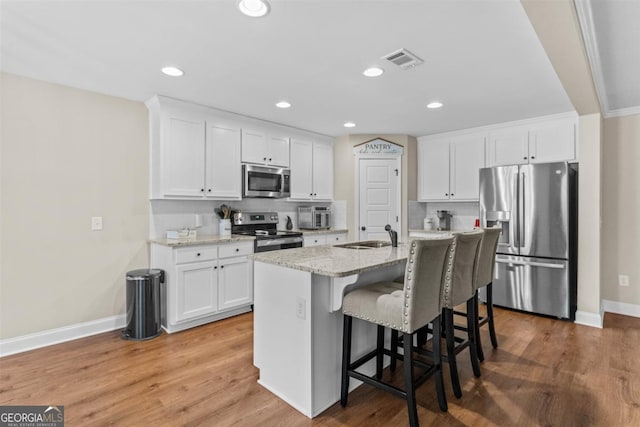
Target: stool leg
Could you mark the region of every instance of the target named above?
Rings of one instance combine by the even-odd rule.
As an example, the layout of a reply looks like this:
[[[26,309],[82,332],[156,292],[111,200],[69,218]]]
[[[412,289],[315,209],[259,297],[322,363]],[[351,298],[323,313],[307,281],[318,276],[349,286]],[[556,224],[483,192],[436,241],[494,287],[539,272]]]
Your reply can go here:
[[[376,367],[376,379],[382,379],[383,367],[384,345],[384,326],[378,324],[377,329],[377,344]]]
[[[410,427],[418,427],[418,419],[413,376],[413,368],[412,347],[413,343],[412,334],[403,333],[404,353],[403,366],[406,397],[409,417]]]
[[[393,353],[397,353],[398,351],[398,331],[394,329],[391,329],[391,349]],[[396,367],[397,363],[397,359],[395,357],[391,357],[390,364],[390,370],[391,372],[395,372]]]
[[[341,385],[341,406],[344,407],[347,405],[347,401],[349,386],[349,377],[348,373],[351,355],[351,343],[352,321],[352,317],[344,314],[343,329],[343,353],[342,362]]]
[[[448,409],[444,387],[443,374],[441,356],[441,339],[434,334],[433,341],[433,356],[434,364],[437,366],[435,374],[436,393],[441,411],[446,412]],[[433,322],[433,331],[439,331],[441,322],[439,315]]]
[[[481,363],[484,361],[484,355],[481,342],[480,332],[479,319],[480,315],[479,311],[478,292],[476,291],[473,298],[474,299],[475,315],[474,317],[475,333],[476,344],[478,359]]]
[[[447,357],[454,394],[458,399],[462,396],[457,367],[455,348],[454,322],[453,317],[453,310],[445,307],[444,312],[445,331],[447,350]]]
[[[494,319],[492,299],[492,283],[486,286],[487,292],[487,313],[489,320],[489,329],[491,341],[494,348],[498,348],[498,344],[494,324]]]
[[[475,339],[477,316],[475,308],[475,298],[473,297],[467,300],[467,328],[469,344],[469,349],[470,355],[474,376],[480,377],[481,375],[477,352],[477,347]]]

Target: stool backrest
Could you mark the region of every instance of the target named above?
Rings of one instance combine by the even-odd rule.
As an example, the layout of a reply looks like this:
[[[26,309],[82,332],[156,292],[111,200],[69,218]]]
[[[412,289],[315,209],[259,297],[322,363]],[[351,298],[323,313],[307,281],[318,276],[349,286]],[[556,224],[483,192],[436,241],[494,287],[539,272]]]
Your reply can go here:
[[[453,233],[455,240],[452,246],[453,254],[450,254],[448,268],[450,270],[448,279],[445,284],[445,288],[443,306],[447,308],[452,308],[465,302],[474,295],[476,288],[476,282],[479,263],[478,261],[481,243],[484,233],[483,229],[469,232],[461,232]]]
[[[442,295],[446,278],[447,257],[453,244],[453,237],[439,239],[419,239],[411,240],[409,244],[409,251],[405,273],[403,314],[404,324],[402,329],[406,332],[411,333],[427,324],[440,314],[441,310]]]
[[[501,231],[501,228],[483,228],[484,234],[480,250],[478,272],[478,277],[476,283],[476,289],[486,286],[492,282],[495,266],[495,261],[498,242]]]

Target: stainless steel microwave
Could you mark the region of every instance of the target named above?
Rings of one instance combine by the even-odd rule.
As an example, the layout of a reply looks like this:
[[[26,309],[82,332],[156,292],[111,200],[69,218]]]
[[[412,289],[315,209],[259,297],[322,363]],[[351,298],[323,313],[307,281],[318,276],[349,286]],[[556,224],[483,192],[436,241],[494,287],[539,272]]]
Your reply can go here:
[[[242,166],[243,186],[243,197],[276,198],[285,198],[290,196],[290,170],[283,168],[243,164]]]

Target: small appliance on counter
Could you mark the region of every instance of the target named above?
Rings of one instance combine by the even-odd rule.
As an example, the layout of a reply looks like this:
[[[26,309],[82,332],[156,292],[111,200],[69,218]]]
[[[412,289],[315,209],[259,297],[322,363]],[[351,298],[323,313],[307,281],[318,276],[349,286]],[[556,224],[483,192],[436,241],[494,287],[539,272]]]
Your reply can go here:
[[[452,215],[451,211],[443,210],[437,210],[438,224],[438,231],[446,231],[451,230],[451,221]]]
[[[313,230],[324,229],[329,229],[331,226],[331,209],[328,207],[298,207],[298,229],[309,229]]]

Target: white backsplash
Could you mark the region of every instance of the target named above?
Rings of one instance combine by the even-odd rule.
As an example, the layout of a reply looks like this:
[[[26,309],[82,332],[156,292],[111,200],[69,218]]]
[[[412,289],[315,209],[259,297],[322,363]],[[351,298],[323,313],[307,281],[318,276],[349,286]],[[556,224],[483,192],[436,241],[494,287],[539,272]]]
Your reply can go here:
[[[452,220],[451,227],[454,229],[470,229],[474,227],[476,218],[479,218],[479,202],[415,202],[409,201],[409,229],[422,229],[424,217],[428,217],[433,219],[435,228],[438,224],[437,210],[449,210],[452,214]]]
[[[291,202],[280,199],[269,199],[251,198],[237,201],[171,200],[150,200],[150,229],[149,233],[151,238],[163,238],[167,230],[173,230],[186,228],[197,229],[198,235],[218,235],[218,216],[214,211],[215,207],[225,204],[236,210],[249,211],[278,212],[279,216],[278,229],[286,230],[287,216],[291,217],[294,228],[297,228],[297,207],[302,206],[331,206],[333,215],[334,228],[346,228],[346,201],[335,201],[331,203],[307,202]],[[201,219],[202,225],[196,228],[196,220]]]

